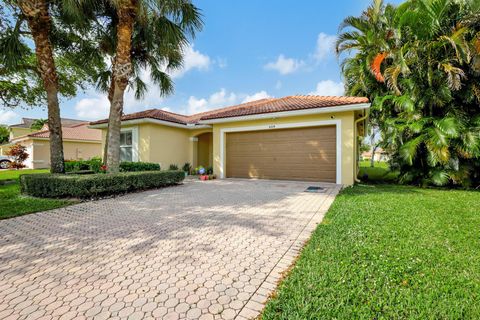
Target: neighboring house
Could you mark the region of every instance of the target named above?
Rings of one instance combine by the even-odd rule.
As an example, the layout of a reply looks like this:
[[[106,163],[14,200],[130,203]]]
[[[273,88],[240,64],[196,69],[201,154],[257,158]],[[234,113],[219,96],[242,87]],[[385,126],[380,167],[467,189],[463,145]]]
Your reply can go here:
[[[13,139],[17,137],[22,136],[38,131],[39,130],[31,129],[31,126],[39,119],[27,118],[22,118],[22,123],[8,126],[8,128],[10,132],[10,139]],[[73,119],[61,118],[62,127],[69,127],[80,124],[85,123],[85,121]]]
[[[148,110],[123,116],[121,131],[121,160],[157,162],[165,169],[171,164],[183,165],[186,161],[194,165],[213,166],[215,174],[222,178],[230,177],[322,181],[349,185],[354,183],[358,155],[357,136],[363,135],[367,110],[370,106],[367,98],[350,97],[291,96],[282,98],[269,98],[188,116],[173,113],[157,109]],[[102,129],[102,139],[104,143],[108,119],[91,122],[91,128]]]
[[[16,137],[25,135],[31,133],[35,132],[36,130],[31,129],[31,125],[36,121],[36,119],[26,118],[22,118],[22,123],[8,126],[8,127],[10,134],[9,138],[12,139]]]
[[[374,160],[377,161],[383,161],[383,162],[391,160],[387,152],[385,152],[385,150],[379,147],[375,150],[374,156]],[[372,158],[373,150],[369,150],[362,153],[361,156],[362,160],[371,160]]]
[[[62,119],[62,128],[64,155],[65,160],[74,160],[89,159],[93,157],[100,157],[102,153],[101,133],[100,130],[92,129],[88,127],[88,122],[70,119]],[[29,155],[25,163],[26,167],[33,169],[50,167],[50,148],[48,127],[44,126],[40,131],[34,131],[28,128],[28,122],[35,119],[23,119],[24,124],[10,126],[11,138],[9,143],[0,146],[0,155],[4,155],[9,148],[14,144],[19,143],[25,146]],[[19,135],[22,131],[27,133]]]

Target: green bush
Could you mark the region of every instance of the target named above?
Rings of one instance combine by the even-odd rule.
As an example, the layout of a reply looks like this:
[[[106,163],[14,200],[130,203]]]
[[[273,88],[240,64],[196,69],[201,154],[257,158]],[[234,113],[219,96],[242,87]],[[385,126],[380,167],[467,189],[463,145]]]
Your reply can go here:
[[[96,173],[100,172],[100,169],[102,165],[102,163],[101,159],[95,158],[90,159],[92,160],[79,160],[65,161],[65,172],[91,171],[95,172]]]
[[[178,168],[179,170],[178,165],[174,164],[170,164],[169,166],[169,170],[178,170]]]
[[[103,196],[113,195],[140,190],[164,187],[180,183],[184,178],[184,173],[181,171],[151,171],[147,172],[126,172],[113,174],[69,175],[50,174],[20,175],[20,184],[22,193],[32,196],[50,198],[97,198]]]
[[[101,168],[103,164],[101,159],[97,158],[93,158],[90,160],[79,160],[65,161],[65,171],[68,173],[72,172],[73,173],[79,172],[92,171],[95,173],[99,173]],[[138,162],[120,162],[120,171],[123,172],[153,171],[160,171],[160,165],[156,163]]]
[[[149,171],[158,171],[161,169],[159,164],[158,163],[138,162],[121,162],[120,165],[120,171],[125,172]]]

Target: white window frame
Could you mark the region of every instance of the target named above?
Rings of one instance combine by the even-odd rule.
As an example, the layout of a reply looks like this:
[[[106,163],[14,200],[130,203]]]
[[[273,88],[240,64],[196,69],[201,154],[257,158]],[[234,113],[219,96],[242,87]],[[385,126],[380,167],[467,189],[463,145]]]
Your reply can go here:
[[[128,132],[132,132],[132,162],[137,162],[139,161],[138,144],[138,127],[136,126],[132,127],[121,128],[121,133]]]
[[[228,128],[224,128],[220,130],[220,178],[225,178],[225,149],[226,133],[235,132],[251,131],[272,130],[281,129],[298,128],[309,127],[336,125],[336,184],[342,184],[342,139],[341,120],[336,119],[334,120],[329,120],[305,122],[293,123],[287,123],[253,126],[247,126]]]

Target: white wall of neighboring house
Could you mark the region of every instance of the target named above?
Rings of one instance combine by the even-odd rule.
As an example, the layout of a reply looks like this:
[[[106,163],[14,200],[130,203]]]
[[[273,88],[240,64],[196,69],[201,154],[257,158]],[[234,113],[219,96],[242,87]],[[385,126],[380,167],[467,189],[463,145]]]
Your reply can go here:
[[[28,169],[33,169],[33,159],[34,155],[33,154],[34,150],[33,143],[31,142],[27,144],[26,145],[26,152],[27,152],[29,156],[28,157],[24,163]]]

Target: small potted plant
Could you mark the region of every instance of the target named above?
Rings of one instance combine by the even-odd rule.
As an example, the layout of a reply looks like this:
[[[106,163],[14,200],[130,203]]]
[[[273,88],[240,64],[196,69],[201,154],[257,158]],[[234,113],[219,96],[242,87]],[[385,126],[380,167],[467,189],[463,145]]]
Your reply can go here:
[[[200,178],[200,180],[204,181],[208,180],[208,175],[205,168],[203,166],[199,166],[197,169],[197,174],[199,174]]]
[[[182,168],[183,172],[184,170],[185,176],[186,177],[187,177],[191,170],[191,167],[190,162],[189,164],[188,162],[184,164]]]

